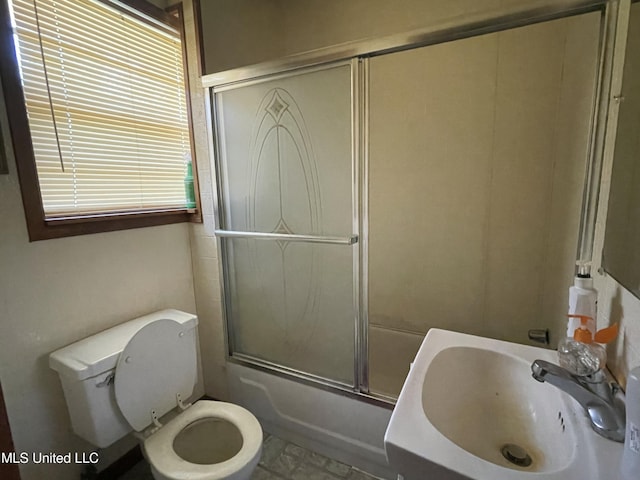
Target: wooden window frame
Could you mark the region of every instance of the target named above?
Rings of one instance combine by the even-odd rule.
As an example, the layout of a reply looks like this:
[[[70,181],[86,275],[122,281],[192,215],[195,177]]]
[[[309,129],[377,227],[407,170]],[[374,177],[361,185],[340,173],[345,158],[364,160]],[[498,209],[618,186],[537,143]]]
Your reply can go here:
[[[181,18],[177,26],[175,16],[144,0],[120,0],[124,3],[137,10],[166,22],[168,21],[179,29],[181,33],[183,54],[183,64],[185,71],[185,90],[190,133],[196,209],[157,211],[69,216],[61,219],[46,219],[40,189],[33,146],[15,48],[8,1],[0,0],[0,80],[3,86],[5,103],[21,192],[29,239],[33,241],[129,229],[155,226],[185,222],[202,222],[197,176],[189,88],[185,38],[181,4],[170,8],[177,11]],[[106,0],[109,5],[115,5]]]

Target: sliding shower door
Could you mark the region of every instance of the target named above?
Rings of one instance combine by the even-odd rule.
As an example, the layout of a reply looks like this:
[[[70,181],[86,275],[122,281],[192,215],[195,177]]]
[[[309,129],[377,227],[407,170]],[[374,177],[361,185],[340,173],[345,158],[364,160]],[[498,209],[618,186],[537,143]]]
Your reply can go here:
[[[354,387],[356,328],[357,323],[358,233],[355,148],[353,135],[354,109],[352,98],[353,73],[351,62],[219,87],[214,90],[217,136],[220,229],[215,232],[221,238],[225,273],[225,301],[231,356],[321,378],[335,384]]]

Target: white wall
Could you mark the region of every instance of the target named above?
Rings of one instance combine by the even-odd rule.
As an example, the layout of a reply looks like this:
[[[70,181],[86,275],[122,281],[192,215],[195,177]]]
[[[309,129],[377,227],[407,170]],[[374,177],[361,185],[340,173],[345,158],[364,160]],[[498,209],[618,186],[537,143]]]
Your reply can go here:
[[[620,327],[618,338],[608,345],[608,365],[619,382],[624,386],[629,371],[634,368],[640,366],[640,299],[634,296],[610,276],[605,274],[595,274],[595,284],[599,294],[598,301],[598,329],[603,328],[614,323],[618,322]]]
[[[13,154],[9,152],[9,175],[0,175],[0,377],[16,450],[20,452],[89,452],[93,447],[72,433],[66,404],[57,374],[48,368],[48,354],[56,349],[134,317],[160,309],[171,307],[195,313],[195,308],[188,225],[182,224],[91,235],[29,243]],[[21,466],[22,480],[79,478],[80,467],[75,465],[41,465],[27,464]],[[102,452],[100,469],[132,447],[135,442],[129,438]],[[0,121],[5,139],[9,139],[6,121],[3,102],[0,106]]]

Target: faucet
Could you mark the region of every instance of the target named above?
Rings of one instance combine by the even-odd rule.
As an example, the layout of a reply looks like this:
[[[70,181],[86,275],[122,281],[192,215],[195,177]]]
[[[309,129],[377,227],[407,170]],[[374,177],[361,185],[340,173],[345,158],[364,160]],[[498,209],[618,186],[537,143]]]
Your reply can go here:
[[[591,421],[591,425],[595,432],[608,439],[618,442],[623,442],[625,435],[625,407],[620,388],[617,384],[608,382],[607,376],[602,369],[592,374],[584,376],[574,375],[562,367],[543,360],[537,359],[531,365],[532,377],[541,383],[546,381],[572,396],[585,410]]]

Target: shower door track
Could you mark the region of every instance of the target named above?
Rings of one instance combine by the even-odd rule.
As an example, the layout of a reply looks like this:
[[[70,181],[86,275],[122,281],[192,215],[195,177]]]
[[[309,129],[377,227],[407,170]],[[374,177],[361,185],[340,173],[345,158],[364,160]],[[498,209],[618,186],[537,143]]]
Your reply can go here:
[[[396,402],[396,398],[387,396],[380,394],[371,394],[367,392],[355,392],[352,385],[338,382],[307,372],[298,370],[246,354],[235,352],[233,356],[229,356],[227,360],[232,363],[245,366],[289,380],[293,379],[299,383],[307,385],[340,395],[360,400],[370,404],[379,406],[384,408],[393,409]]]

